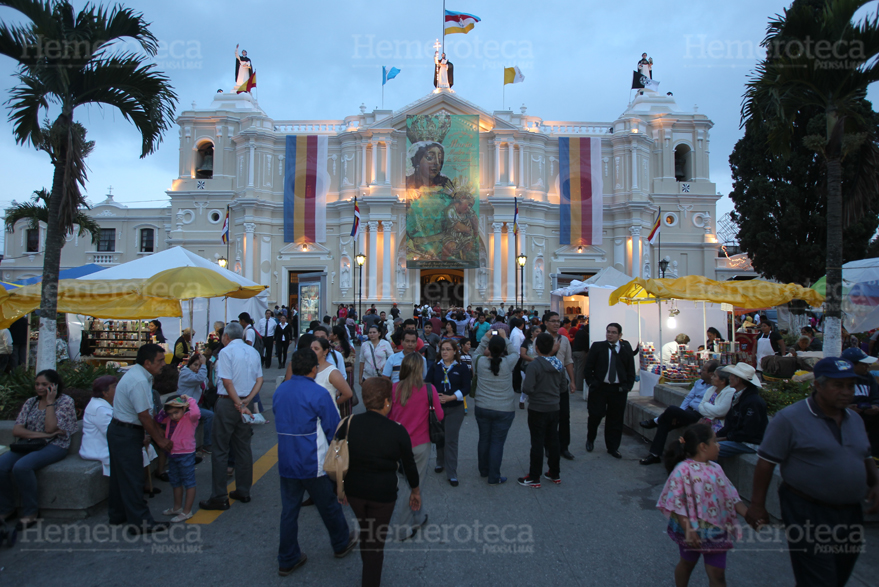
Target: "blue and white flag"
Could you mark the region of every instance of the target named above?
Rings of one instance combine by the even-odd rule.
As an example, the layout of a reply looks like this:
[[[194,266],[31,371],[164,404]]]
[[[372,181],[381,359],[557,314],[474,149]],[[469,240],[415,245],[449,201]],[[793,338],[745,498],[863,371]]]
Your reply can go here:
[[[382,85],[386,84],[388,80],[394,79],[401,71],[400,68],[392,67],[388,71],[387,67],[383,66],[383,72],[382,77],[383,75]]]

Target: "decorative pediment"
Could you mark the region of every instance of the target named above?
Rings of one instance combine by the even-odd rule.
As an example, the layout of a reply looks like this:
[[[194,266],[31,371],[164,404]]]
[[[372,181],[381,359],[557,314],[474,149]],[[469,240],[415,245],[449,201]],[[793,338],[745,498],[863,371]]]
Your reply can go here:
[[[288,260],[292,258],[306,258],[331,259],[333,254],[331,250],[324,245],[317,243],[287,243],[278,253],[277,258],[280,260]]]
[[[386,118],[376,122],[368,128],[380,128],[385,129],[390,127],[402,131],[406,131],[406,117],[412,115],[478,115],[480,119],[480,129],[486,131],[494,129],[499,130],[522,130],[506,121],[496,117],[487,111],[453,93],[443,91],[430,94],[394,112],[390,119]]]
[[[564,245],[553,252],[553,259],[561,261],[574,261],[579,260],[603,263],[607,261],[607,252],[603,249],[597,246],[592,246],[586,245],[582,246],[572,245]]]

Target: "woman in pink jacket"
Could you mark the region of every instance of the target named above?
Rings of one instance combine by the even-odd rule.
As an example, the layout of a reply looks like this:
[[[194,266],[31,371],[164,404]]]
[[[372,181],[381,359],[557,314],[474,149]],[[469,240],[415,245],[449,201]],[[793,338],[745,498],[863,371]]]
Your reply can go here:
[[[387,418],[402,425],[409,434],[415,461],[420,479],[425,479],[431,450],[428,422],[428,413],[430,409],[429,396],[437,417],[441,422],[444,416],[437,391],[432,384],[425,384],[423,378],[424,360],[418,352],[412,352],[404,358],[400,370],[400,381],[392,387],[392,406]],[[429,520],[423,504],[424,487],[422,483],[421,490],[422,501],[420,510],[414,511],[408,507],[410,497],[405,494],[409,484],[402,482],[398,484],[400,498],[397,504],[403,504],[397,512],[395,538],[400,541],[413,537]]]
[[[163,511],[164,515],[173,516],[171,522],[183,522],[193,517],[191,510],[196,496],[195,465],[196,431],[200,416],[200,411],[195,400],[186,394],[167,401],[156,420],[167,425],[165,430],[166,438],[173,440],[173,448],[170,454],[168,471],[170,483],[173,489],[174,502],[173,507]],[[183,505],[183,489],[186,489],[185,505]]]

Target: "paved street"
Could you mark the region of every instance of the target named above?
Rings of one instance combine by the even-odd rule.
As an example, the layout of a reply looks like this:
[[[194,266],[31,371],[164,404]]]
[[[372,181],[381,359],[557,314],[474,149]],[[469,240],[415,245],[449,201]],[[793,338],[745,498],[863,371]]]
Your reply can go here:
[[[622,462],[606,455],[600,435],[594,454],[585,453],[586,404],[577,396],[572,401],[573,462],[562,461],[562,485],[537,489],[520,487],[514,479],[526,473],[529,447],[525,411],[518,411],[507,442],[502,473],[510,479],[504,486],[488,487],[476,469],[477,427],[471,410],[463,425],[458,488],[451,488],[442,476],[431,471],[422,487],[431,525],[419,540],[388,544],[384,570],[385,585],[501,585],[533,583],[544,585],[671,585],[678,549],[665,534],[665,519],[653,506],[665,480],[664,469],[637,465],[645,446],[634,436],[623,437]],[[209,511],[191,520],[210,523],[180,525],[172,535],[99,542],[108,538],[106,508],[84,521],[64,524],[48,519],[40,532],[30,531],[14,549],[0,549],[0,585],[64,584],[69,585],[231,585],[236,584],[359,585],[361,563],[356,550],[343,560],[334,560],[326,532],[315,508],[303,508],[300,518],[300,540],[309,562],[287,579],[278,576],[276,563],[280,501],[276,462],[274,421],[268,412],[269,425],[255,428],[253,449],[262,477],[255,483],[250,504],[237,503],[218,516]],[[751,540],[735,549],[728,558],[729,585],[792,585],[793,581],[784,543]],[[850,586],[874,585],[879,569],[879,559],[873,553],[879,543],[879,527],[869,527],[867,552],[861,556]],[[170,486],[160,482],[163,493],[150,501],[154,517],[171,505]],[[209,496],[210,465],[206,462],[198,466],[199,500]],[[267,409],[278,370],[269,370],[263,396]],[[701,567],[693,575],[692,585],[708,585]]]

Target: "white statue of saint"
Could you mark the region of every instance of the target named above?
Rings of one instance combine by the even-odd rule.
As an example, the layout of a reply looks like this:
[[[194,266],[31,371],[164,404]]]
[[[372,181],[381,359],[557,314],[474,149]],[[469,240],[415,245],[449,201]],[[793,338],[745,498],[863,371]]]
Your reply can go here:
[[[439,51],[435,51],[435,75],[434,84],[437,89],[451,89],[453,82],[453,65],[447,60],[445,52],[440,55]]]
[[[642,55],[637,65],[638,71],[642,76],[652,79],[652,73],[653,59],[647,57],[647,52],[641,54]]]
[[[242,51],[240,55],[238,51],[239,45],[236,45],[235,54],[236,58],[235,69],[236,80],[235,85],[235,91],[246,88],[246,85],[250,78],[252,73],[252,62],[247,56],[247,51]]]

